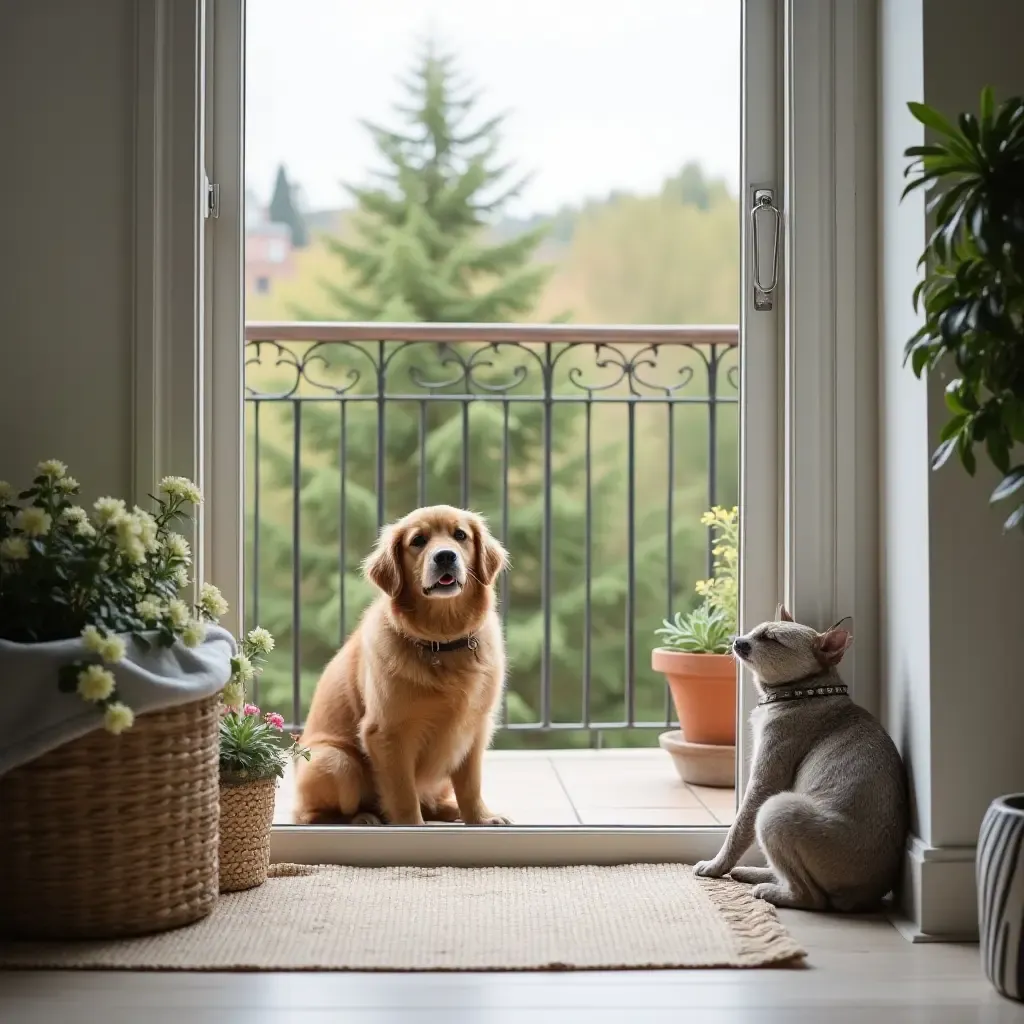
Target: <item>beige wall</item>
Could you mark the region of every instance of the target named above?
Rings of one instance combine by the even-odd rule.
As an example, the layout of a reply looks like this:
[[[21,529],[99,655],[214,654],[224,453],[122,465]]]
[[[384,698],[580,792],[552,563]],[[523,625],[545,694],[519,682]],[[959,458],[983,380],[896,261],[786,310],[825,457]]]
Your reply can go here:
[[[57,457],[67,460],[90,492],[128,493],[131,485],[131,327],[132,323],[134,6],[131,0],[5,0],[0,6],[0,130],[4,155],[0,162],[0,238],[0,477],[22,482],[40,458]]]
[[[1001,534],[1002,516],[986,503],[995,477],[986,471],[973,481],[953,463],[937,473],[929,472],[927,458],[946,419],[940,378],[920,385],[902,365],[903,345],[919,324],[909,301],[917,273],[914,266],[927,234],[922,200],[899,203],[905,146],[921,141],[922,131],[905,110],[907,100],[923,100],[950,115],[977,108],[981,87],[992,84],[999,99],[1024,92],[1020,41],[1024,36],[1024,4],[993,0],[881,0],[880,263],[882,376],[883,606],[887,627],[883,657],[888,722],[908,757],[917,803],[916,833],[931,847],[973,847],[983,810],[996,794],[1024,790],[1024,680],[1020,651],[1024,610],[1024,537]]]

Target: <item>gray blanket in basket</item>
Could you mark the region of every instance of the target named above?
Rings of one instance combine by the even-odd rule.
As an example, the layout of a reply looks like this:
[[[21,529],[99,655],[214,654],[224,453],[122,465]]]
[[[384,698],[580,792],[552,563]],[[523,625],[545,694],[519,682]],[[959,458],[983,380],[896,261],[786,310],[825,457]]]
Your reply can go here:
[[[94,705],[88,704],[76,693],[62,693],[58,688],[58,672],[61,666],[79,660],[95,662],[96,657],[87,655],[79,638],[36,644],[20,644],[0,640],[0,775],[74,739],[103,727],[103,713]],[[119,698],[138,715],[202,699],[220,690],[231,676],[230,660],[238,648],[231,634],[221,627],[209,625],[205,642],[190,650],[178,642],[170,649],[153,644],[147,651],[138,642],[130,641],[125,659],[110,667],[116,679]]]

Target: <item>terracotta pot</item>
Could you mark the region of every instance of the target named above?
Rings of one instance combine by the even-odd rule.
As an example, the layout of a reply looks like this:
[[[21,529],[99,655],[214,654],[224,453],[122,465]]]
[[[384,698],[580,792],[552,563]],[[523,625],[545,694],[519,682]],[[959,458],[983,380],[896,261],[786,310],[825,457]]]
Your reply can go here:
[[[652,667],[666,676],[685,740],[696,744],[735,745],[736,739],[737,690],[735,662],[729,654],[691,654],[664,648],[657,648],[652,651]]]

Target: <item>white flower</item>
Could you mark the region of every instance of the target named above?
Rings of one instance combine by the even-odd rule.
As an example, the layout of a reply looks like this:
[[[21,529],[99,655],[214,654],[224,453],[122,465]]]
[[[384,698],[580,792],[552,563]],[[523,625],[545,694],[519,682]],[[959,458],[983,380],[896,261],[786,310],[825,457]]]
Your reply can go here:
[[[224,705],[230,708],[236,708],[240,707],[244,699],[244,691],[241,683],[236,680],[230,680],[222,692],[222,701]]]
[[[246,638],[256,652],[266,654],[272,652],[275,646],[275,642],[271,633],[263,627],[256,627],[249,632]]]
[[[62,522],[69,524],[75,524],[88,520],[88,513],[84,508],[79,506],[70,506],[63,510],[60,517]]]
[[[105,637],[99,653],[104,662],[111,664],[119,662],[124,658],[126,651],[126,645],[123,639],[115,634]]]
[[[144,592],[147,586],[147,582],[145,576],[140,572],[136,572],[129,577],[128,582],[131,587],[138,592]]]
[[[131,709],[121,702],[114,702],[107,706],[104,716],[104,727],[109,732],[116,735],[131,727],[134,721],[134,715]]]
[[[14,489],[11,484],[6,481],[0,480],[0,505],[8,503],[15,495]]]
[[[41,537],[49,533],[52,523],[52,516],[43,509],[35,507],[29,507],[18,512],[14,518],[14,526],[29,537]]]
[[[141,523],[135,516],[125,513],[116,518],[113,522],[115,530],[115,542],[119,550],[127,560],[135,564],[140,564],[146,561],[146,547],[142,537],[143,528]]]
[[[137,602],[136,609],[137,614],[147,623],[154,622],[160,619],[163,613],[163,609],[159,598],[153,596],[149,596]]]
[[[165,540],[165,544],[169,553],[174,557],[189,562],[191,555],[190,545],[187,540],[179,534],[175,533],[170,533]]]
[[[184,477],[178,476],[169,476],[160,480],[159,490],[172,499],[181,499],[196,505],[202,503],[202,496],[197,486],[191,481]]]
[[[126,514],[126,507],[123,500],[110,497],[104,497],[99,499],[93,504],[100,524],[105,526],[114,523]]]
[[[79,482],[74,478],[69,476],[61,479],[56,482],[56,489],[60,492],[67,494],[77,491],[80,486]]]
[[[240,682],[245,683],[252,681],[255,674],[254,669],[248,658],[244,655],[239,655],[232,659],[233,678],[237,678]]]
[[[82,630],[81,637],[86,651],[93,654],[100,654],[101,648],[104,642],[104,636],[95,625],[88,625]]]
[[[190,616],[188,607],[183,600],[175,598],[168,602],[167,607],[167,616],[173,628],[178,629],[182,629],[190,622]]]
[[[108,699],[115,690],[115,680],[113,674],[108,670],[99,665],[90,665],[78,673],[76,688],[79,695],[85,700],[91,702],[99,702]]]
[[[36,470],[38,475],[45,476],[51,479],[57,480],[62,478],[66,475],[67,467],[63,462],[55,459],[50,459],[38,463]]]
[[[181,637],[183,644],[187,647],[192,648],[198,646],[205,640],[206,634],[206,626],[200,621],[196,620],[192,620],[185,625],[181,632]]]
[[[216,621],[219,617],[228,611],[228,603],[215,585],[208,583],[203,583],[200,588],[199,605],[202,612],[210,618]]]
[[[133,512],[133,517],[139,528],[139,536],[147,552],[155,552],[159,547],[157,522],[151,514],[135,505]]]
[[[183,566],[178,566],[171,575],[171,580],[179,590],[188,585],[189,579],[187,569]]]
[[[96,536],[96,531],[92,524],[87,520],[83,520],[75,524],[75,533],[79,536],[91,538]]]
[[[0,559],[7,561],[15,561],[27,559],[29,556],[29,549],[28,544],[24,537],[18,536],[11,536],[0,542]]]

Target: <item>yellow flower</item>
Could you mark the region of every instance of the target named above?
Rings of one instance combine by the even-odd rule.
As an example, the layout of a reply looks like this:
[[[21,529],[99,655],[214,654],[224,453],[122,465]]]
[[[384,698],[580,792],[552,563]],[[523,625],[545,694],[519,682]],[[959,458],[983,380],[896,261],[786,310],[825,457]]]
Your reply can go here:
[[[106,730],[114,735],[118,735],[133,725],[134,715],[131,709],[121,702],[115,702],[108,705],[104,714],[104,726]]]
[[[19,511],[14,518],[14,528],[21,530],[27,537],[41,537],[49,533],[52,523],[52,516],[41,508],[31,507]]]
[[[6,481],[0,480],[0,505],[8,503],[15,495],[14,489],[10,483]]]
[[[91,702],[98,702],[108,699],[115,690],[115,680],[113,674],[108,670],[99,665],[90,665],[78,673],[76,689],[79,695],[85,700]]]
[[[80,486],[79,482],[73,477],[68,476],[61,479],[56,482],[56,489],[64,494],[72,493],[78,490]]]
[[[171,580],[179,590],[189,585],[189,579],[187,569],[183,566],[178,566],[171,575]]]
[[[248,633],[247,640],[257,652],[266,654],[272,651],[276,645],[273,637],[269,631],[261,627],[256,627]]]
[[[84,508],[79,506],[70,506],[62,511],[60,518],[62,522],[69,524],[76,524],[87,520],[88,514]]]
[[[27,559],[29,556],[29,549],[28,544],[24,537],[18,536],[11,536],[0,542],[0,559],[7,561],[15,561]]]
[[[37,474],[56,480],[64,477],[67,471],[67,465],[60,461],[55,459],[50,459],[38,463],[37,468]]]
[[[185,646],[191,648],[196,647],[204,641],[206,636],[206,629],[204,624],[196,619],[187,623],[181,631],[181,639]]]
[[[184,477],[178,476],[168,476],[161,480],[159,486],[160,491],[172,499],[181,499],[196,505],[202,503],[202,496],[197,486],[191,481]]]
[[[75,524],[75,531],[76,535],[90,538],[95,537],[96,531],[92,524],[87,520],[83,520]]]
[[[148,596],[137,603],[136,608],[136,612],[145,622],[150,623],[159,620],[162,614],[162,606],[159,598],[152,596]]]
[[[201,611],[215,621],[228,611],[228,603],[215,585],[208,583],[203,583],[200,589],[199,604]]]

